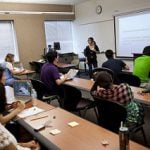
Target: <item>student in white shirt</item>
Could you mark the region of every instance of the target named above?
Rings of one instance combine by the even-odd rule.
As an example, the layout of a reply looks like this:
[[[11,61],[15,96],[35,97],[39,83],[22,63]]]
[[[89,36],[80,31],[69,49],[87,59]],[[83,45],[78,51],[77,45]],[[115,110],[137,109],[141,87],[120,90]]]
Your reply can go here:
[[[15,69],[14,66],[14,55],[9,53],[8,53],[5,58],[5,62],[1,65],[4,69],[5,71],[6,83],[5,84],[9,86],[13,86],[14,80],[18,79],[16,78],[12,75],[18,74],[24,71],[23,69],[21,70]]]

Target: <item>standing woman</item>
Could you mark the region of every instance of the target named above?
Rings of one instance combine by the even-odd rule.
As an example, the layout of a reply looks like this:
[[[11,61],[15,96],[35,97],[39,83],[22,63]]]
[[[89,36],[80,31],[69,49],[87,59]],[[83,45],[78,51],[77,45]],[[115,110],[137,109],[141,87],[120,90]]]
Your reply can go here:
[[[86,48],[84,50],[84,54],[86,58],[86,64],[87,62],[89,69],[89,73],[91,79],[92,76],[92,65],[95,69],[98,65],[97,64],[97,58],[96,53],[100,51],[99,50],[98,46],[97,46],[95,41],[94,41],[93,37],[89,37],[88,40],[88,44],[90,45],[86,46]]]
[[[5,85],[7,85],[13,87],[14,80],[18,79],[16,78],[12,75],[18,74],[24,71],[25,70],[18,70],[17,68],[17,71],[14,67],[14,54],[12,54],[8,53],[5,58],[5,62],[1,65],[4,69],[5,71],[5,75],[6,81]]]

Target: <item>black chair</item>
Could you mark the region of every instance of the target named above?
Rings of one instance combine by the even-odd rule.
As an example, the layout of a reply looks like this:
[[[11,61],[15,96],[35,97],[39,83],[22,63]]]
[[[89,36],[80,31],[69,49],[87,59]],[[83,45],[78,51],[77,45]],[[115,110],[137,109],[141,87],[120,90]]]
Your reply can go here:
[[[94,108],[94,110],[97,118],[97,115],[96,106],[94,101],[88,99],[82,98],[82,95],[80,90],[74,87],[67,85],[63,85],[64,90],[64,94],[63,107],[65,110],[73,112],[79,112],[80,117],[81,115],[81,110],[84,110],[84,114],[83,112],[82,116],[86,116],[85,115],[88,109]]]
[[[113,80],[114,78],[114,72],[111,70],[107,68],[103,67],[98,67],[100,68],[94,68],[92,72],[92,78],[94,79],[97,72],[105,71],[109,73],[110,74],[111,74]]]
[[[41,81],[40,80],[30,79],[33,87],[36,91],[37,93],[37,97],[38,99],[48,103],[49,103],[50,105],[51,101],[55,100],[59,100],[58,101],[61,107],[61,101],[58,95],[51,95],[49,91],[48,90],[48,89],[45,84]]]
[[[94,96],[93,97],[96,103],[98,112],[98,124],[103,127],[116,133],[118,133],[121,121],[125,122],[127,115],[127,113],[125,107],[124,107],[118,103],[111,101],[107,100]],[[143,113],[143,115],[142,120],[140,124],[138,123],[132,124],[132,126],[128,126],[130,133],[130,137],[132,137],[133,136],[135,132],[141,131],[143,135],[143,140],[144,138],[145,145],[147,145],[147,142],[145,134],[143,127],[144,123],[144,111],[143,107],[141,105],[141,109],[140,112]]]
[[[42,67],[44,63],[42,62],[33,61],[29,63],[33,69],[33,71],[34,69],[36,73],[39,74],[40,74],[41,70]]]
[[[117,76],[119,83],[128,83],[129,85],[139,87],[141,83],[141,79],[140,81],[139,77],[135,76],[135,75],[122,72],[117,75]]]

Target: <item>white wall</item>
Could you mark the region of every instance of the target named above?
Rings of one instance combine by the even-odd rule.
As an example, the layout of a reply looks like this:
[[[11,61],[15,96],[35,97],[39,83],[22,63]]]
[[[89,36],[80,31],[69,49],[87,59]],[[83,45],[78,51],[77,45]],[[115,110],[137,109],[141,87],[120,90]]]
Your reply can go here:
[[[113,15],[122,13],[126,12],[130,12],[136,10],[147,8],[150,6],[150,0],[87,0],[87,1],[76,5],[75,8],[75,14],[76,18],[74,22],[73,23],[73,35],[75,52],[79,54],[81,56],[83,56],[82,52],[87,44],[87,40],[90,36],[94,37],[95,40],[101,51],[105,51],[106,49],[110,49],[115,50],[114,29],[114,24]],[[98,4],[102,5],[103,10],[101,14],[100,15],[96,14],[96,7]],[[101,53],[99,57],[98,55],[99,67],[105,59],[105,56]],[[128,60],[127,64],[131,64],[133,62],[129,61]]]

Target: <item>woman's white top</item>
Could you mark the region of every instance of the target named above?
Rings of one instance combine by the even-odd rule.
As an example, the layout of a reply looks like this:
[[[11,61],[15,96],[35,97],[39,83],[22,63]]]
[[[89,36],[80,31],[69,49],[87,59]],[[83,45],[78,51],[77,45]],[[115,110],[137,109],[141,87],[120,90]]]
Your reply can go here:
[[[0,150],[4,149],[5,147],[12,143],[15,147],[16,145],[17,150],[30,150],[30,148],[25,148],[17,144],[17,142],[14,136],[0,123]]]

